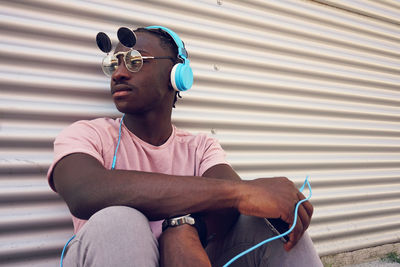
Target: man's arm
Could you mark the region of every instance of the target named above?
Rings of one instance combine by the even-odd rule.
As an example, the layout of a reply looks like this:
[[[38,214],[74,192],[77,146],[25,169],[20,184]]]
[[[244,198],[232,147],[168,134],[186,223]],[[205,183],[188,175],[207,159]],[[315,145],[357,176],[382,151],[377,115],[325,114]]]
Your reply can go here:
[[[188,225],[182,225],[178,227],[169,227],[164,231],[159,240],[160,262],[160,267],[184,267],[188,266],[199,267],[210,267],[211,264],[206,252],[202,246],[196,229],[192,226]]]
[[[122,205],[134,207],[143,213],[152,221],[182,214],[229,209],[234,209],[243,214],[261,217],[274,218],[281,218],[290,224],[293,222],[293,212],[295,203],[304,197],[287,178],[264,178],[248,181],[236,181],[223,179],[194,177],[190,176],[179,176],[123,170],[107,170],[96,159],[89,155],[81,153],[68,155],[59,161],[53,172],[53,179],[55,187],[66,202],[73,215],[79,218],[86,219],[99,210],[109,206]],[[297,241],[308,226],[312,212],[312,205],[306,201],[300,210],[300,222],[291,236],[291,241],[286,245],[290,249]]]

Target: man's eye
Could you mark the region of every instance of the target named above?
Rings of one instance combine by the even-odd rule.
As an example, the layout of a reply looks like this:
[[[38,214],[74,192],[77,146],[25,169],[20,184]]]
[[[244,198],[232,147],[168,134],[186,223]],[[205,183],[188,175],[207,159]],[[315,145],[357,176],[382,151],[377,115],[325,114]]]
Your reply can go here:
[[[112,59],[111,57],[111,61],[110,59],[109,65],[113,67],[113,68],[119,65],[119,60],[117,58],[113,57]]]
[[[141,61],[139,60],[131,60],[130,62],[132,66],[137,66],[141,65]]]

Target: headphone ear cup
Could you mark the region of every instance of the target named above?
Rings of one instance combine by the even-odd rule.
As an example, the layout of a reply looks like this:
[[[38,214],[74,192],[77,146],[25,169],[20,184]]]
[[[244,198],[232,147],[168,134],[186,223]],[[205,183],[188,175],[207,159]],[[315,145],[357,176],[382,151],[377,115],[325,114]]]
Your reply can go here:
[[[184,63],[175,64],[171,71],[171,75],[170,77],[173,88],[177,91],[185,91],[191,88],[193,83],[193,73],[191,68],[189,64],[189,60],[186,59]]]

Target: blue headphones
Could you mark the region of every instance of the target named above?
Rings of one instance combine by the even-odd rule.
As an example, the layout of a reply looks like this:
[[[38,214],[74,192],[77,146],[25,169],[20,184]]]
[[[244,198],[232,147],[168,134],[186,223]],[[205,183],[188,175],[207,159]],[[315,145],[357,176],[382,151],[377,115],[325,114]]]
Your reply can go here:
[[[165,32],[169,34],[174,41],[178,48],[178,58],[182,59],[184,63],[179,63],[175,64],[172,70],[170,75],[171,83],[174,89],[178,91],[185,91],[191,88],[193,81],[193,74],[192,70],[190,66],[190,61],[187,59],[188,55],[186,50],[182,41],[177,34],[173,31],[165,27],[159,26],[150,26],[145,29],[160,29]]]
[[[188,55],[186,50],[182,41],[176,33],[169,29],[165,27],[159,26],[150,26],[145,28],[149,30],[155,29],[159,29],[167,33],[174,41],[178,49],[178,53],[177,57],[184,62],[175,64],[171,71],[170,78],[172,86],[176,91],[185,91],[191,88],[193,83],[193,73],[188,59]],[[131,48],[135,45],[136,41],[136,37],[135,33],[131,30],[125,27],[121,27],[118,31],[117,35],[120,43],[127,47]],[[110,38],[103,32],[99,32],[96,37],[96,41],[99,49],[108,54],[111,50],[112,46]],[[104,73],[110,77],[106,72]],[[104,59],[103,62],[104,65]]]

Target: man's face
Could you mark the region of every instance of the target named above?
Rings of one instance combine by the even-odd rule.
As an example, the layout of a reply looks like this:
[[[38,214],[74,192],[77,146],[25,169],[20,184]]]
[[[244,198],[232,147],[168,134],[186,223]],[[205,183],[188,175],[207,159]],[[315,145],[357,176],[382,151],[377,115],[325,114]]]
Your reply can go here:
[[[165,105],[172,105],[174,95],[174,91],[169,89],[170,74],[173,64],[171,60],[165,59],[156,59],[144,60],[143,65],[139,72],[131,72],[127,70],[123,60],[122,54],[119,58],[118,68],[111,77],[111,91],[115,105],[120,112],[134,114],[143,113],[154,109],[161,108]],[[168,56],[175,57],[169,49],[161,47],[159,38],[151,34],[143,32],[137,32],[137,41],[133,49],[137,50],[144,56]],[[127,51],[130,49],[120,44],[119,43],[114,52]]]

